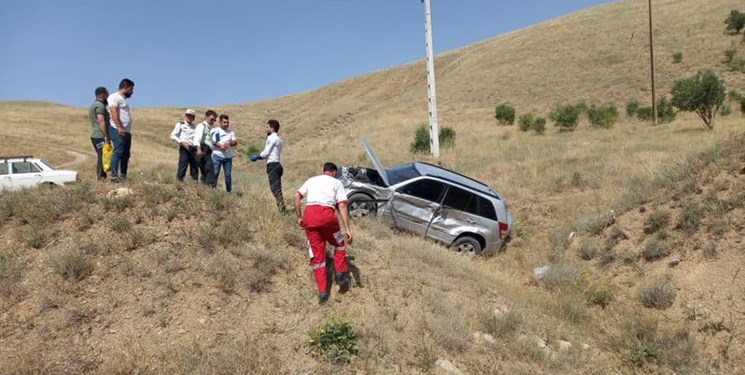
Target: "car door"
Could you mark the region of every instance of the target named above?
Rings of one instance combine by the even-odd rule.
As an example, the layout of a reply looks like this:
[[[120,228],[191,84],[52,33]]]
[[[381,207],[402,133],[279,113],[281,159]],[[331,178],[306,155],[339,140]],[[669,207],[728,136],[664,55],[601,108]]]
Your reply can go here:
[[[388,203],[391,217],[395,227],[417,234],[425,235],[432,219],[439,208],[441,199],[446,187],[442,182],[433,179],[423,178],[404,185],[396,189]]]
[[[21,162],[12,162],[12,174],[11,174],[13,189],[15,190],[38,185],[42,179],[42,173],[41,169],[31,162],[27,161]]]
[[[499,227],[495,217],[489,218],[495,215],[493,208],[490,213],[486,207],[489,201],[474,193],[462,188],[454,186],[449,186],[442,203],[441,209],[437,211],[427,231],[427,236],[445,243],[452,243],[461,233],[472,233],[487,237],[489,232]]]
[[[12,185],[12,181],[9,168],[9,163],[5,162],[0,162],[0,190],[11,190],[13,189]]]

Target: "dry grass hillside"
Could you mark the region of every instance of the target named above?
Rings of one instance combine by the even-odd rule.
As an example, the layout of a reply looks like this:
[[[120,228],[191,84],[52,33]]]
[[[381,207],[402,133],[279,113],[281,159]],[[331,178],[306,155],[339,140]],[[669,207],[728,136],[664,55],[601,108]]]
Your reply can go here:
[[[576,131],[562,134],[551,126],[542,137],[495,124],[493,107],[503,101],[543,116],[557,103],[619,104],[647,97],[646,1],[624,1],[580,12],[439,56],[438,81],[443,122],[457,131],[456,145],[437,162],[484,181],[506,196],[517,223],[508,251],[487,259],[461,257],[423,239],[392,232],[375,219],[355,222],[357,241],[350,252],[361,275],[349,294],[333,294],[330,306],[318,308],[302,235],[290,218],[276,215],[262,166],[241,158],[234,164],[234,196],[174,181],[177,153],[167,136],[184,109],[141,109],[133,96],[134,142],[128,197],[108,197],[111,185],[94,182],[86,109],[36,102],[0,102],[0,155],[29,153],[82,172],[83,182],[66,188],[0,193],[0,374],[298,374],[354,372],[372,374],[443,373],[442,359],[467,374],[745,373],[745,308],[742,303],[744,218],[745,118],[739,111],[719,119],[713,132],[705,131],[696,117],[682,112],[672,124],[654,126],[623,115],[612,129],[592,129],[585,118]],[[230,114],[244,152],[262,143],[263,125],[270,116],[283,122],[286,198],[325,161],[369,165],[358,138],[366,135],[387,165],[418,158],[408,151],[415,127],[426,121],[425,65],[416,63],[334,84],[311,92],[262,102],[214,109]],[[732,71],[722,62],[726,48],[745,56],[742,35],[725,35],[722,20],[740,1],[679,0],[657,2],[658,69],[661,91],[668,92],[674,79],[708,68],[718,72],[729,88],[745,92],[745,73]],[[308,336],[312,328],[333,321],[349,322],[358,339],[356,353],[349,364],[335,364],[312,354]],[[542,265],[552,269],[542,281],[527,279]],[[683,63],[673,64],[672,53],[683,52]]]

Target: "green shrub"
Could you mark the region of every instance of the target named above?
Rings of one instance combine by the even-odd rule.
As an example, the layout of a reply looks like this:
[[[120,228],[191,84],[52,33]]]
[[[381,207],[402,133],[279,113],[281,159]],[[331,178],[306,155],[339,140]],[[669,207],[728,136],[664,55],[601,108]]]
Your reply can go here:
[[[410,153],[419,153],[426,154],[431,152],[430,144],[430,134],[429,125],[424,124],[416,129],[414,140],[410,145]],[[451,148],[455,146],[456,134],[455,130],[449,127],[443,127],[439,132],[439,140],[441,148]]]
[[[423,124],[418,127],[415,132],[415,137],[413,141],[410,146],[410,153],[421,153],[425,154],[430,152],[430,142],[429,127]]]
[[[339,364],[348,363],[358,353],[358,337],[354,332],[350,323],[333,319],[332,321],[312,329],[309,333],[308,344],[311,354],[321,359],[332,363]]]
[[[533,124],[533,129],[536,134],[540,135],[544,134],[546,126],[546,119],[542,117],[537,117],[539,118],[536,118]]]
[[[728,94],[729,99],[733,101],[738,102],[742,101],[745,97],[738,91],[733,89],[734,90],[730,90]]]
[[[739,33],[745,26],[745,13],[741,12],[737,10],[731,10],[730,15],[725,19],[724,23],[726,26],[726,30],[735,34]]]
[[[443,127],[439,132],[439,143],[441,148],[446,149],[451,148],[455,146],[456,137],[456,133],[454,129],[450,127]]]
[[[609,282],[597,281],[589,284],[585,292],[588,304],[592,305],[599,306],[604,309],[606,307],[612,302],[615,296],[614,295],[612,284]]]
[[[664,124],[673,122],[676,118],[677,115],[675,109],[670,100],[663,96],[658,101],[657,110],[658,108],[658,122]]]
[[[650,106],[644,106],[646,107],[641,107],[637,109],[636,113],[637,117],[640,121],[650,122],[653,121],[654,117],[653,108]]]
[[[673,62],[674,64],[678,64],[682,62],[683,58],[683,56],[682,52],[677,52],[673,54]]]
[[[653,261],[661,259],[666,257],[669,255],[670,251],[668,247],[654,239],[650,239],[646,244],[642,252],[644,259],[648,261]]]
[[[562,131],[573,131],[579,123],[579,118],[583,111],[583,105],[559,105],[551,111],[549,118],[554,122],[555,126],[560,127]]]
[[[695,112],[703,121],[707,130],[713,130],[716,114],[718,110],[723,103],[725,98],[725,87],[723,81],[716,76],[712,71],[707,71],[703,72],[699,72],[694,76],[684,79],[675,82],[672,92],[672,105],[681,110]]]
[[[593,104],[588,110],[588,118],[590,123],[592,127],[601,128],[611,128],[615,123],[619,117],[619,113],[617,108],[615,104],[611,103],[608,103],[597,107]]]
[[[737,50],[735,49],[728,49],[724,51],[724,63],[728,64],[733,62],[734,60],[735,54],[736,56]]]
[[[495,117],[500,125],[514,125],[515,121],[515,112],[516,114],[515,108],[505,103],[506,104],[501,104],[496,107],[495,112]]]
[[[731,106],[730,105],[725,103],[726,104],[723,104],[720,110],[720,112],[721,116],[726,117],[732,115],[733,111]]]
[[[655,233],[661,230],[666,228],[669,223],[670,217],[670,213],[665,210],[656,210],[648,216],[645,222],[644,233],[649,234]]]
[[[675,300],[677,293],[671,279],[668,275],[664,277],[660,277],[651,284],[643,286],[639,289],[639,297],[643,305],[648,308],[665,309],[671,307]]]
[[[639,100],[633,99],[626,103],[626,108],[625,106],[627,118],[628,117],[633,117],[637,115],[637,111],[639,110],[640,106]]]
[[[518,126],[519,124],[519,129],[524,132],[531,130],[535,121],[535,118],[533,114],[529,113],[528,114],[524,114],[519,117]]]
[[[620,343],[622,346],[625,360],[636,366],[641,366],[647,363],[660,361],[662,357],[662,349],[658,343],[657,326],[653,321],[635,317],[624,323]]]

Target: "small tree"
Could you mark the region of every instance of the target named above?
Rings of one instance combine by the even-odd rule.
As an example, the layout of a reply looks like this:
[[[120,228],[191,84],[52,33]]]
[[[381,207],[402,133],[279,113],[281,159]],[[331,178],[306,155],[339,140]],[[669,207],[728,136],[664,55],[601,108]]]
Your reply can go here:
[[[737,10],[731,10],[730,15],[726,18],[724,22],[726,26],[726,30],[736,34],[745,28],[745,13],[741,12]]]
[[[495,113],[495,117],[499,123],[499,124],[504,125],[514,125],[515,121],[515,108],[506,104],[501,104],[496,107]]]
[[[725,98],[725,87],[723,81],[716,76],[716,74],[710,71],[707,71],[698,73],[692,77],[676,81],[672,91],[672,105],[681,110],[695,112],[703,121],[707,130],[713,130],[716,114],[723,103]]]

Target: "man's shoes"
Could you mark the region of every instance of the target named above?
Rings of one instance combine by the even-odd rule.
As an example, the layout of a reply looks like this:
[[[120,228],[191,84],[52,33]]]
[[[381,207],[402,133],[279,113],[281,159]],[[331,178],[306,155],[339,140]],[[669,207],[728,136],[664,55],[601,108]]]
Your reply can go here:
[[[328,293],[320,293],[319,296],[319,305],[325,305],[327,302],[329,297]]]

